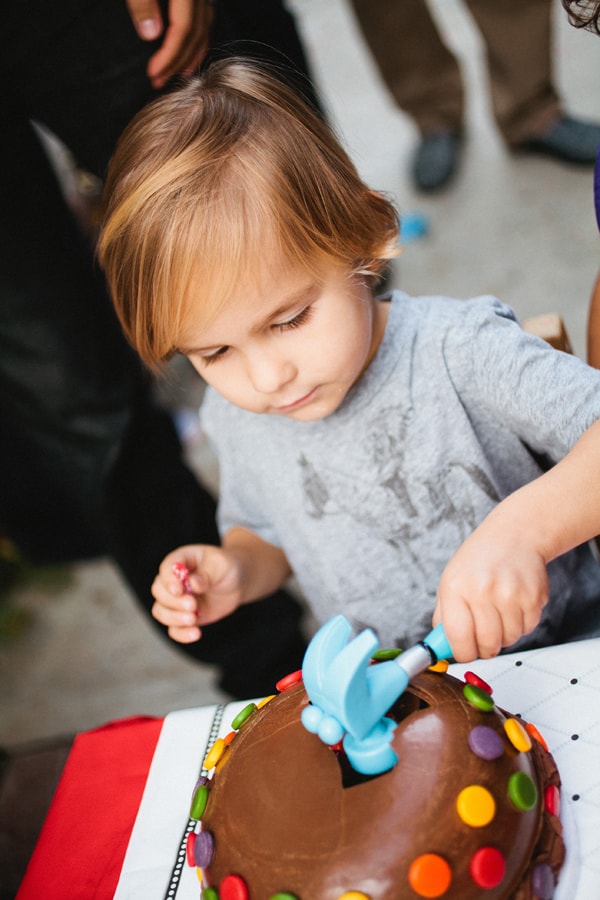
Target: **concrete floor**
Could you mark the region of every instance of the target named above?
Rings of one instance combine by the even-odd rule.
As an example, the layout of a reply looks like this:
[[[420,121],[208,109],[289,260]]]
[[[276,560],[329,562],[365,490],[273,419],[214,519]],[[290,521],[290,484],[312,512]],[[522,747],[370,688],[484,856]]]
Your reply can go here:
[[[462,5],[454,0],[435,0],[445,33],[463,61],[469,99],[467,116],[468,138],[460,174],[451,189],[439,196],[423,198],[412,189],[407,171],[417,137],[412,123],[395,107],[380,80],[345,0],[292,0],[318,84],[333,121],[366,181],[396,198],[402,213],[419,211],[429,219],[430,231],[426,238],[408,245],[395,269],[392,281],[412,293],[444,293],[461,298],[491,292],[513,305],[521,317],[555,310],[564,318],[576,352],[583,356],[588,295],[598,266],[599,241],[593,213],[591,168],[577,169],[547,159],[512,156],[503,148],[489,114],[480,44]],[[159,641],[110,562],[103,560],[76,564],[66,571],[70,583],[51,590],[36,580],[14,592],[11,602],[30,613],[30,623],[18,639],[0,646],[0,746],[10,748],[91,728],[108,720],[135,714],[163,715],[170,710],[216,702],[222,698],[214,686],[212,669],[187,662],[174,646]],[[599,120],[600,39],[573,29],[556,0],[556,44],[557,82],[570,112]],[[191,436],[188,449],[193,466],[212,477],[215,466],[198,435]]]

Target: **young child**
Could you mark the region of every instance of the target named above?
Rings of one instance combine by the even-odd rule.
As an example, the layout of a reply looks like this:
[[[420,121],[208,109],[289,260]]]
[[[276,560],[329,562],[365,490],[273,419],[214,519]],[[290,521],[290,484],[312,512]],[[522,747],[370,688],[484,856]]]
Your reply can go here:
[[[141,113],[123,135],[107,180],[107,210],[99,251],[125,333],[147,363],[155,368],[175,352],[186,355],[209,386],[202,410],[204,428],[215,445],[220,463],[220,524],[223,546],[180,546],[165,558],[153,586],[154,614],[177,641],[196,641],[204,626],[280,586],[293,571],[318,621],[342,611],[358,629],[373,626],[384,646],[413,644],[441,619],[457,661],[490,656],[511,645],[532,647],[600,632],[600,569],[587,542],[600,531],[600,372],[522,332],[511,310],[490,296],[463,302],[442,297],[372,296],[378,276],[397,249],[397,215],[389,202],[363,185],[349,159],[325,124],[274,76],[244,61],[222,61]],[[177,561],[190,569],[189,590],[185,590],[172,569]]]

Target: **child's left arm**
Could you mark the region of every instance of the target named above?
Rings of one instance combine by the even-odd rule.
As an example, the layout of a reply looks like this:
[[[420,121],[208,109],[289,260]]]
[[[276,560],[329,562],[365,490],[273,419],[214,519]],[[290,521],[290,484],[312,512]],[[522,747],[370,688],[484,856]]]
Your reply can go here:
[[[486,518],[451,559],[441,577],[433,623],[442,621],[456,660],[466,662],[478,657],[489,658],[536,627],[548,598],[548,581],[546,566],[551,560],[600,534],[600,420],[586,431],[570,452],[550,470],[504,499]]]

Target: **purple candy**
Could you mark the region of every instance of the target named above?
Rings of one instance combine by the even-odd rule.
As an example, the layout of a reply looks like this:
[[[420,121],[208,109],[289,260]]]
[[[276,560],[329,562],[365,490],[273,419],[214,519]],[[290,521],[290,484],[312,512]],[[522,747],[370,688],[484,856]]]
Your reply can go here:
[[[214,852],[214,839],[212,833],[208,831],[200,831],[197,835],[194,844],[194,860],[197,867],[204,868],[208,867],[212,860]]]
[[[504,752],[504,743],[502,738],[495,730],[488,726],[475,726],[470,732],[468,736],[468,744],[473,753],[483,759],[490,761],[499,758]]]
[[[555,881],[553,872],[550,866],[546,863],[539,863],[533,867],[531,878],[531,885],[534,895],[541,900],[549,900],[553,897],[555,885]]]

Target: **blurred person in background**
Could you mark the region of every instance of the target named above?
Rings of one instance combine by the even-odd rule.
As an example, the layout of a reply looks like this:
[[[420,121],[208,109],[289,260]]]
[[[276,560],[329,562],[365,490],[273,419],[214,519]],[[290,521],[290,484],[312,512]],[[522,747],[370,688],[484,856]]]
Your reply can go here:
[[[11,539],[23,555],[36,564],[111,555],[146,613],[152,605],[150,587],[161,559],[174,545],[194,541],[218,542],[214,500],[183,462],[182,448],[170,415],[158,406],[151,378],[123,337],[98,268],[94,265],[94,247],[74,214],[32,122],[44,126],[65,144],[79,166],[102,180],[119,133],[140,108],[214,53],[245,53],[274,61],[299,89],[316,101],[294,20],[280,0],[171,0],[160,5],[154,0],[57,0],[20,0],[4,9],[0,99],[3,127],[0,149],[1,246],[0,256],[0,534]],[[282,591],[208,631],[201,646],[185,648],[193,657],[218,667],[220,688],[234,696],[245,697],[269,693],[277,679],[301,665],[305,645],[300,626],[301,607],[288,593]]]
[[[600,125],[584,121],[566,114],[556,88],[553,69],[552,0],[464,0],[484,40],[493,115],[502,137],[511,150],[543,154],[572,163],[593,164],[600,141]],[[430,192],[439,190],[448,184],[457,170],[464,141],[464,86],[458,61],[445,42],[425,0],[352,0],[352,5],[365,38],[385,82],[399,107],[414,119],[421,136],[412,165],[412,176],[417,189]]]

